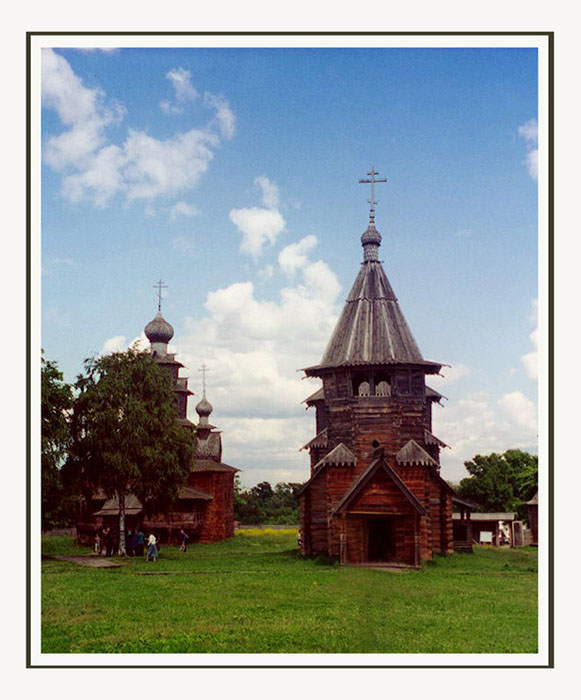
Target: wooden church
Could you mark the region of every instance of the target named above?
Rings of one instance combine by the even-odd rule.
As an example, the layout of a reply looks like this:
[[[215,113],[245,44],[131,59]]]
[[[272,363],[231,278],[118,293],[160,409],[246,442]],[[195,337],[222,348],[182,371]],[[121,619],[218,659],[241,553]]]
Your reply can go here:
[[[138,499],[131,493],[126,500],[126,530],[140,528],[148,532],[154,532],[162,543],[178,543],[180,539],[180,529],[184,529],[192,542],[208,542],[221,541],[234,535],[234,476],[238,469],[222,462],[222,445],[221,432],[208,422],[213,409],[206,397],[205,380],[205,366],[203,366],[203,397],[195,408],[198,418],[197,424],[187,419],[187,401],[192,392],[188,389],[188,379],[179,376],[180,369],[185,366],[175,358],[175,354],[168,352],[168,345],[174,334],[174,329],[161,314],[161,281],[159,287],[160,300],[156,317],[145,326],[145,334],[150,343],[150,353],[169,376],[174,389],[176,409],[176,419],[191,435],[194,447],[194,456],[189,473],[170,512],[146,516]],[[95,532],[108,525],[114,531],[118,526],[119,503],[117,498],[106,499],[104,494],[96,493],[84,504],[82,522],[77,523],[77,539],[84,543],[92,543]]]
[[[369,179],[359,181],[371,183],[370,215],[368,227],[361,237],[363,261],[339,319],[320,363],[303,370],[307,377],[319,377],[323,386],[304,401],[315,409],[316,435],[305,447],[310,452],[311,476],[299,493],[301,508],[300,544],[304,555],[328,555],[346,564],[386,564],[416,567],[436,553],[446,554],[453,551],[452,503],[455,493],[440,475],[439,452],[444,443],[432,434],[432,405],[443,397],[426,384],[426,379],[439,373],[442,364],[424,359],[405,319],[378,255],[382,238],[375,225],[374,187],[377,173],[372,167]]]

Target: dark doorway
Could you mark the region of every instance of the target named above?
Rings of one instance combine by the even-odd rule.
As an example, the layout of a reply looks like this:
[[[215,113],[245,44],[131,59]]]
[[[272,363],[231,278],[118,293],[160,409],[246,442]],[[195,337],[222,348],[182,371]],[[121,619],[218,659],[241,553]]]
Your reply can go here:
[[[367,523],[368,539],[368,561],[385,562],[395,559],[395,546],[393,534],[393,524],[391,520],[386,518],[369,518]]]

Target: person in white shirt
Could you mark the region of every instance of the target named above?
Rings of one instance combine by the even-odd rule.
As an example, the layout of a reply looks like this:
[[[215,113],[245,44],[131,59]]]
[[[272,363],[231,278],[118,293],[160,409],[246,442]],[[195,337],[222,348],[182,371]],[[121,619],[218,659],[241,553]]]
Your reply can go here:
[[[148,548],[146,557],[146,561],[150,561],[150,556],[154,563],[157,559],[158,554],[157,545],[157,540],[154,534],[150,533],[148,540]]]

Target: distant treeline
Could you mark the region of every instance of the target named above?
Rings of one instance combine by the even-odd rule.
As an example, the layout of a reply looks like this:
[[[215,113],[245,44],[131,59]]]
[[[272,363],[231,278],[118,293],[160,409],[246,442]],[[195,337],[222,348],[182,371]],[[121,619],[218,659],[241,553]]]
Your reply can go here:
[[[296,493],[302,485],[301,483],[279,483],[273,488],[269,482],[264,481],[249,489],[242,489],[237,477],[235,484],[235,519],[243,524],[265,524],[298,525],[300,511]]]

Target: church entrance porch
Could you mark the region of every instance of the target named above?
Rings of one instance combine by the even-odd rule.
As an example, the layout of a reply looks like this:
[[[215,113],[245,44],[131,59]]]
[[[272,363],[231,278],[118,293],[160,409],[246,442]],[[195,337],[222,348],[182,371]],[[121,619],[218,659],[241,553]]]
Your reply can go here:
[[[404,514],[390,515],[392,514],[350,513],[341,521],[341,540],[340,559],[343,564],[365,566],[415,567],[420,566],[420,534],[419,519],[413,515]]]

